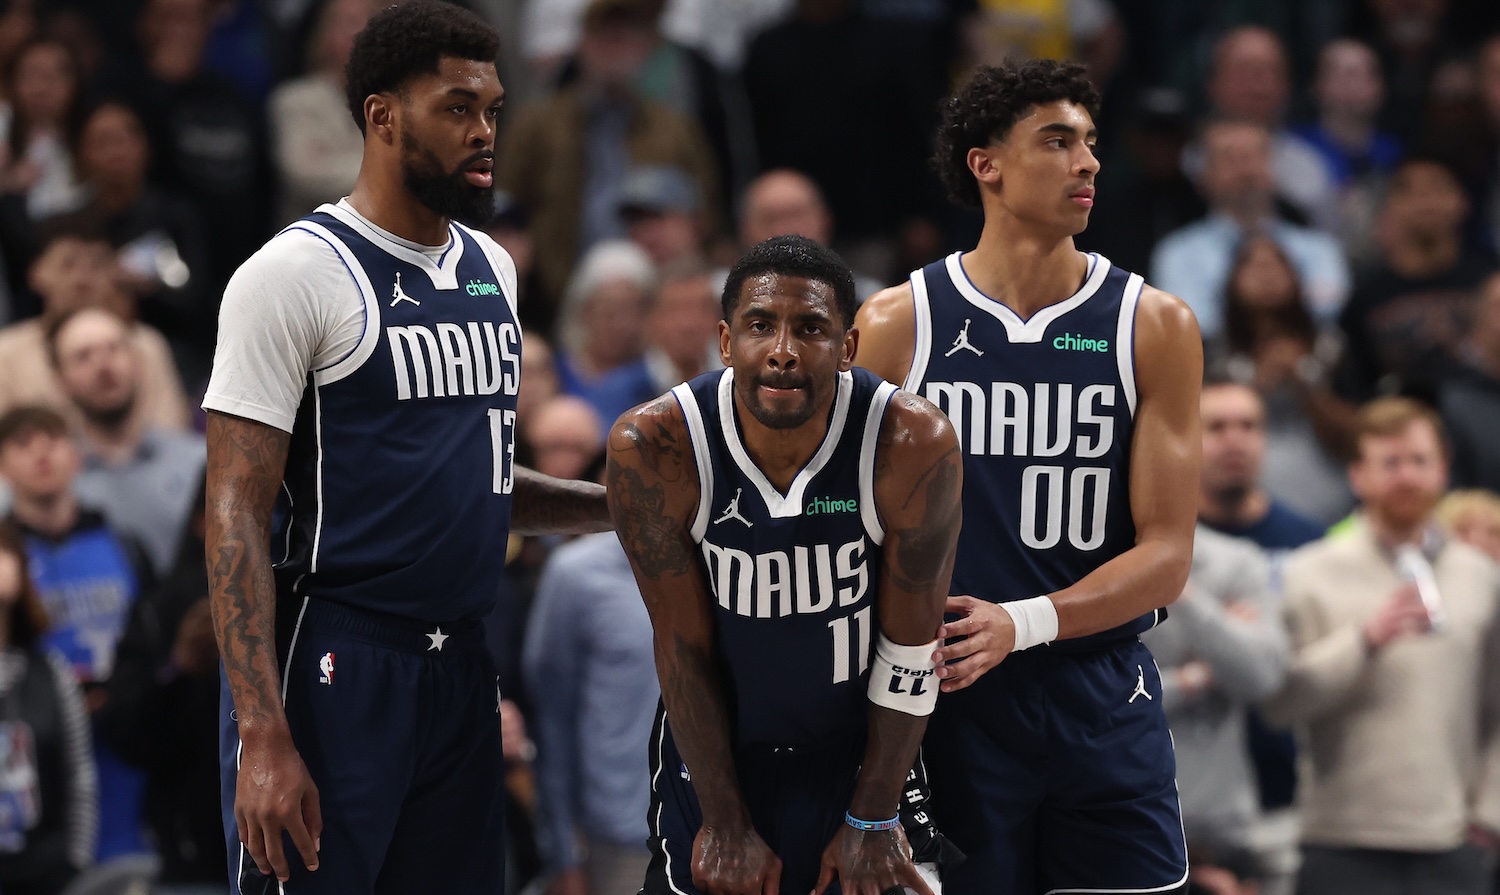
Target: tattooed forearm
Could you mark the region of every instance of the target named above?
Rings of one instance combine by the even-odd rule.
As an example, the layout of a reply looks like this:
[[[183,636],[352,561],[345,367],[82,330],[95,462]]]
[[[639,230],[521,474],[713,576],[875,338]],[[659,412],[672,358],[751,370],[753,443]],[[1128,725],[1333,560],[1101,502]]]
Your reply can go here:
[[[511,532],[523,535],[548,534],[580,534],[611,530],[603,486],[593,482],[554,478],[520,466],[515,468],[515,480],[512,498]]]
[[[648,486],[636,470],[620,463],[610,463],[607,474],[610,503],[619,539],[641,574],[654,579],[669,575],[686,573],[694,559],[683,541],[682,523],[667,516],[665,489],[660,483]]]
[[[917,480],[906,501],[908,508],[916,501],[922,501],[922,519],[918,525],[898,529],[892,532],[893,561],[888,564],[888,569],[897,584],[905,590],[918,591],[931,588],[948,569],[950,548],[955,541],[961,518],[953,509],[958,505],[961,482],[961,456],[955,448],[940,456]]]
[[[207,428],[207,478],[206,559],[215,632],[234,701],[242,736],[285,725],[275,644],[275,590],[269,546],[273,500],[282,480],[290,435],[272,427],[211,412]]]

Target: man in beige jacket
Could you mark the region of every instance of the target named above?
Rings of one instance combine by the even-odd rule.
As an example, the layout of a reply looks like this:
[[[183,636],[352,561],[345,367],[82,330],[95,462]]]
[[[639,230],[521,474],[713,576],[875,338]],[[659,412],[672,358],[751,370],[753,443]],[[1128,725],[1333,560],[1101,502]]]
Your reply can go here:
[[[1350,480],[1363,505],[1353,526],[1295,552],[1285,567],[1285,612],[1294,655],[1285,686],[1264,708],[1272,723],[1297,724],[1303,738],[1306,773],[1302,796],[1304,861],[1298,895],[1483,895],[1487,890],[1484,852],[1469,843],[1480,831],[1500,829],[1499,775],[1482,774],[1498,744],[1485,741],[1480,708],[1487,697],[1484,676],[1500,584],[1495,565],[1478,551],[1440,536],[1431,514],[1446,486],[1448,469],[1440,420],[1429,408],[1406,399],[1384,398],[1367,405],[1360,414],[1357,457],[1350,466]]]

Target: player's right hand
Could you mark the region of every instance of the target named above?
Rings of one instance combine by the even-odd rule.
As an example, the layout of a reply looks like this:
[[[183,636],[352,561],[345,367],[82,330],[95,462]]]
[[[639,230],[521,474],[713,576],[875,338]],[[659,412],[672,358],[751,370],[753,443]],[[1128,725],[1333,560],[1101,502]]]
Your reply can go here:
[[[945,645],[934,653],[941,692],[947,693],[970,686],[983,674],[1000,663],[1014,649],[1016,632],[1011,615],[996,604],[968,596],[949,596],[944,611],[961,617],[943,625],[939,632],[940,639],[963,637],[961,641]]]
[[[261,873],[285,883],[290,877],[290,866],[282,845],[283,833],[288,834],[308,871],[317,870],[322,821],[318,790],[291,740],[290,732],[284,729],[259,740],[243,742],[235,797],[235,816],[239,837]]]
[[[750,825],[720,828],[701,826],[694,840],[691,874],[694,886],[709,895],[778,895],[783,863]]]

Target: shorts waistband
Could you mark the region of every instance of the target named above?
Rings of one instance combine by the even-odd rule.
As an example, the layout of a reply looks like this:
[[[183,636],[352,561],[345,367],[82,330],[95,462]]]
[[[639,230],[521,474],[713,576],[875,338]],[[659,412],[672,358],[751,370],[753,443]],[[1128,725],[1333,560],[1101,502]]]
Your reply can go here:
[[[476,620],[459,620],[440,622],[430,622],[351,607],[344,604],[308,597],[298,626],[309,626],[321,630],[334,630],[350,635],[373,645],[408,653],[440,653],[444,655],[466,656],[484,651],[486,646],[483,624]]]

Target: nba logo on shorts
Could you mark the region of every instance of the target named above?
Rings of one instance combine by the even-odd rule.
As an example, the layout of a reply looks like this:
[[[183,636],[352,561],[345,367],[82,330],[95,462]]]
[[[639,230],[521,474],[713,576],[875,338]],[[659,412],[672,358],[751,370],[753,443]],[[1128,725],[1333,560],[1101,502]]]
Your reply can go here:
[[[330,684],[331,686],[334,670],[334,653],[328,652],[323,655],[319,661],[319,666],[320,672],[319,682],[323,684]]]

